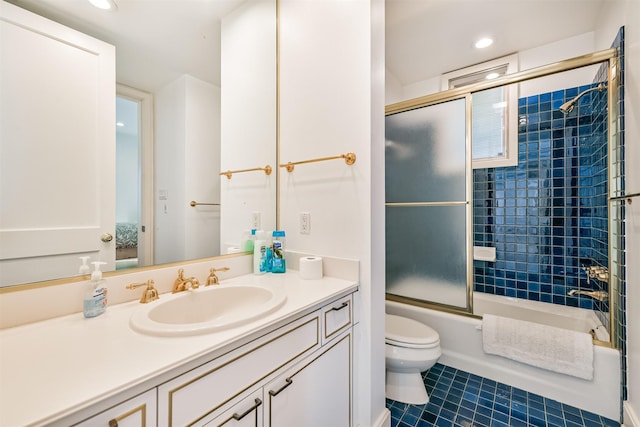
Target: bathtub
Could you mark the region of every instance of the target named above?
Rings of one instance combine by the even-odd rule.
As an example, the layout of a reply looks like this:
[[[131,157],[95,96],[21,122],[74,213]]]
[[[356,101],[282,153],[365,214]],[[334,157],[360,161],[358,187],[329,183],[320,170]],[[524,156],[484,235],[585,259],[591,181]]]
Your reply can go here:
[[[594,378],[590,381],[538,368],[505,358],[484,353],[482,343],[481,320],[473,318],[386,300],[386,313],[406,316],[427,324],[439,333],[442,351],[439,363],[503,383],[616,420],[620,419],[620,384],[621,380],[619,351],[602,345],[594,345]],[[478,293],[474,293],[474,311],[479,315],[486,313],[549,324],[553,326],[593,333],[598,340],[608,341],[608,333],[592,311],[576,308]]]

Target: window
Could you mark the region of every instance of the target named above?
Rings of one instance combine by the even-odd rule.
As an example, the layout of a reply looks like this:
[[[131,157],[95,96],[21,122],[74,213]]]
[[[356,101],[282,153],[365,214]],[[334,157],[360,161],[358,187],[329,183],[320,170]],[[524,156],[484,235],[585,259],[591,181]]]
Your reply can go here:
[[[510,85],[472,93],[472,162],[473,168],[482,168],[517,165],[517,85]],[[442,78],[443,90],[461,87],[502,76],[517,71],[517,54],[445,74]]]

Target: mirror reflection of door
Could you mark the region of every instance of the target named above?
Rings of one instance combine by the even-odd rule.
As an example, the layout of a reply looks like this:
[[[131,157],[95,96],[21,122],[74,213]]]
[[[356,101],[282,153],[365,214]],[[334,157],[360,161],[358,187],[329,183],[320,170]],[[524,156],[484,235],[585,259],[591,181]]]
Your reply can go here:
[[[116,102],[116,121],[115,125],[116,141],[116,205],[115,220],[116,270],[153,265],[153,189],[152,174],[144,171],[152,171],[153,147],[153,99],[151,94],[118,84]]]
[[[81,257],[88,256],[93,261],[105,261],[104,271],[114,268],[113,224],[114,180],[113,176],[115,51],[112,46],[3,2],[2,12],[0,46],[2,65],[0,76],[0,189],[2,207],[0,217],[0,284],[7,285],[78,275]]]
[[[121,97],[116,97],[116,223],[115,227],[116,233],[116,270],[138,267],[138,251],[143,249],[139,239],[139,234],[142,230],[140,210],[141,206],[140,163],[141,158],[140,153],[139,106],[138,102]]]

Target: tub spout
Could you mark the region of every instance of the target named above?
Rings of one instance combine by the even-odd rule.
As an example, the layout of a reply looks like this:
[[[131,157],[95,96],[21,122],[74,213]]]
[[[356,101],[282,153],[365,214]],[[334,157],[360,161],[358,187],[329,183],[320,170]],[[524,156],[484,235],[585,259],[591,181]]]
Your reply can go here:
[[[599,301],[604,301],[608,300],[608,293],[605,291],[586,291],[575,289],[573,289],[568,292],[569,297],[570,296],[579,295],[583,295],[588,296],[595,299]]]

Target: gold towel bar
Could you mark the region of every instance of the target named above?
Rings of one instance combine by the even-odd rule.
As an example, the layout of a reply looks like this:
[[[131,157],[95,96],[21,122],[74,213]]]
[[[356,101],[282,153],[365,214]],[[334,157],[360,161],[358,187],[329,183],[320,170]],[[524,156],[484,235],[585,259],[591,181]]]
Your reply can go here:
[[[218,206],[220,206],[220,203],[202,203],[194,201],[191,201],[190,204],[191,207],[194,207],[200,205]]]
[[[608,200],[613,201],[624,200],[629,203],[632,203],[632,198],[640,196],[640,193],[634,193],[625,195],[620,196],[612,197]]]
[[[284,167],[289,172],[293,172],[295,165],[324,161],[338,159],[345,159],[345,163],[348,165],[353,165],[356,161],[356,154],[351,152],[341,155],[314,159],[306,160],[295,162],[289,162],[286,164],[281,164],[280,167]]]
[[[232,178],[232,174],[235,173],[240,173],[254,171],[264,171],[266,175],[270,175],[272,172],[272,168],[270,165],[266,165],[266,166],[262,168],[258,167],[259,168],[253,168],[237,170],[229,170],[225,172],[220,172],[219,175],[223,175],[230,179]]]

